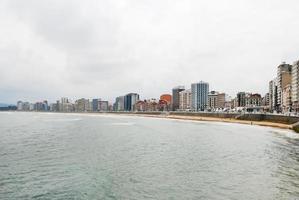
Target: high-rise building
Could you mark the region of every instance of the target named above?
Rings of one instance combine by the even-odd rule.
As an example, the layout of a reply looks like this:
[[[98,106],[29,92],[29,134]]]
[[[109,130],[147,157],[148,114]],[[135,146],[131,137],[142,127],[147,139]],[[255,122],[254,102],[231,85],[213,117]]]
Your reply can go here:
[[[179,94],[180,92],[185,90],[184,86],[179,86],[172,89],[172,110],[175,111],[179,109],[180,100],[179,99]]]
[[[239,92],[237,95],[237,102],[235,103],[237,103],[236,107],[245,107],[246,105],[246,93],[244,92]]]
[[[36,102],[34,106],[34,110],[39,111],[44,111],[45,110],[43,102]]]
[[[213,109],[221,109],[225,108],[226,98],[226,94],[224,93],[220,93],[215,91],[211,91],[208,96],[208,108]]]
[[[69,99],[65,97],[62,97],[61,100],[61,104],[64,104],[69,103]]]
[[[28,102],[23,102],[23,111],[29,111],[30,109],[30,103]]]
[[[269,108],[271,112],[275,110],[277,110],[277,80],[276,78],[272,80],[269,83]]]
[[[98,101],[98,110],[102,112],[107,112],[109,107],[109,102],[107,101],[100,101],[102,100]]]
[[[99,101],[101,101],[101,99],[97,98],[99,99],[93,99],[92,102],[92,111],[94,112],[99,111]]]
[[[270,97],[269,93],[266,93],[264,97],[262,99],[262,106],[266,106],[269,111],[270,101]]]
[[[208,98],[209,88],[209,84],[205,82],[201,81],[198,83],[194,83],[191,85],[192,99],[191,97],[192,105],[192,109],[196,111],[203,111],[207,108],[208,104]]]
[[[225,108],[225,106],[227,95],[224,93],[218,93],[217,100],[217,107],[220,108]]]
[[[18,111],[22,111],[23,109],[23,102],[22,101],[18,101],[17,104],[17,109]]]
[[[124,111],[124,101],[125,97],[124,96],[120,96],[116,98],[115,102],[113,108],[114,106],[113,110],[116,111]]]
[[[58,107],[58,111],[63,112],[70,112],[74,111],[74,106],[68,98],[64,97],[62,97],[60,102],[58,101],[57,100]]]
[[[18,101],[17,104],[17,110],[20,111],[29,111],[30,109],[30,104],[31,103],[27,102]]]
[[[213,109],[214,109],[218,108],[218,95],[219,93],[215,91],[211,91],[208,95],[208,108]]]
[[[297,62],[294,62],[292,70],[292,81],[291,85],[292,91],[292,107],[295,112],[298,112],[299,110],[299,61],[295,61]]]
[[[139,99],[139,95],[136,93],[130,93],[126,95],[125,94],[124,101],[124,110],[127,111],[134,111],[135,109],[135,105]]]
[[[43,109],[44,111],[48,111],[49,109],[48,101],[46,100],[44,100],[43,103]]]
[[[291,84],[286,85],[283,89],[282,94],[283,94],[282,97],[282,112],[286,113],[287,112],[291,112],[292,110],[292,89]]]
[[[75,111],[78,112],[83,112],[90,111],[90,103],[88,99],[82,98],[75,101]]]
[[[179,93],[179,109],[182,110],[190,110],[191,108],[191,89],[187,90],[184,90]]]
[[[55,103],[51,103],[50,106],[50,111],[55,112],[59,111],[58,108],[57,104],[58,105],[60,104]]]
[[[286,64],[284,61],[282,64],[278,66],[277,77],[277,111],[279,111],[280,112],[282,108],[282,103],[283,89],[289,84],[291,84],[292,76],[291,71],[292,73],[292,65]]]

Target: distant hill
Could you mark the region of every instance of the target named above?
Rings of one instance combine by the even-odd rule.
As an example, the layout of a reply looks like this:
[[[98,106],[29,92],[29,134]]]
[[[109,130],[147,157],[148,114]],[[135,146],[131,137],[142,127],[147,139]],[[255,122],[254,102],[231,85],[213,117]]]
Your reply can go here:
[[[11,104],[0,103],[0,107],[3,107],[14,106]]]

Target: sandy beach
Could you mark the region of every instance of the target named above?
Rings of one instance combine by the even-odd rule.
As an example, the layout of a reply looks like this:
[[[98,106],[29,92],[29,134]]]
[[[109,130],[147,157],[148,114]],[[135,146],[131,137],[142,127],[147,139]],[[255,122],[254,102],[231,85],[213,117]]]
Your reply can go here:
[[[142,114],[127,114],[130,115],[146,117],[160,118],[173,119],[187,120],[200,121],[220,122],[231,123],[235,123],[251,125],[265,126],[278,128],[285,129],[291,129],[292,131],[292,125],[287,124],[270,122],[266,121],[253,121],[243,120],[239,120],[232,118],[218,118],[210,117],[192,116],[172,115],[160,115]]]

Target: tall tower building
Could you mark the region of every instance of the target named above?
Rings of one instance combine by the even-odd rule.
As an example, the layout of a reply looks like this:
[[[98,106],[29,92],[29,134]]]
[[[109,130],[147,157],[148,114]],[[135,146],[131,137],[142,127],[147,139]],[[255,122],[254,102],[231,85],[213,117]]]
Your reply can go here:
[[[292,109],[297,112],[299,111],[299,61],[295,61],[297,62],[294,62],[292,70],[292,79],[291,83],[292,97]]]
[[[99,111],[99,101],[101,101],[100,97],[99,99],[93,99],[92,102],[92,111],[94,112]]]
[[[134,111],[135,107],[135,105],[137,102],[138,100],[139,102],[139,95],[136,93],[128,93],[130,94],[125,95],[124,100],[124,110],[127,111]]]
[[[179,96],[180,96],[179,94],[180,92],[185,90],[184,86],[179,86],[172,89],[172,110],[175,111],[179,109],[180,101]]]
[[[288,84],[291,84],[292,76],[291,71],[292,73],[292,65],[286,64],[284,61],[282,64],[278,66],[277,79],[277,110],[280,111],[281,111],[282,102],[283,90]]]
[[[209,88],[209,84],[205,82],[201,81],[198,83],[194,83],[191,85],[192,99],[191,97],[192,105],[192,109],[196,111],[203,111],[207,108],[208,104],[208,98]]]
[[[277,109],[277,78],[274,79],[269,82],[269,103],[270,111],[278,110]]]
[[[124,96],[120,96],[116,98],[114,105],[114,111],[124,111],[124,101],[125,97]]]
[[[244,92],[239,92],[237,95],[237,107],[245,107],[246,105],[246,93]]]

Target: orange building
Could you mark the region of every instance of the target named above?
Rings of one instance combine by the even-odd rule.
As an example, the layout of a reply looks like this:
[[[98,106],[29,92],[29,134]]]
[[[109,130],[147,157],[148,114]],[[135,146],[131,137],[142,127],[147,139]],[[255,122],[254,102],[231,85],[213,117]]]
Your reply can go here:
[[[169,104],[171,104],[172,98],[173,97],[169,94],[164,94],[160,96],[160,100],[164,100],[165,101]]]

